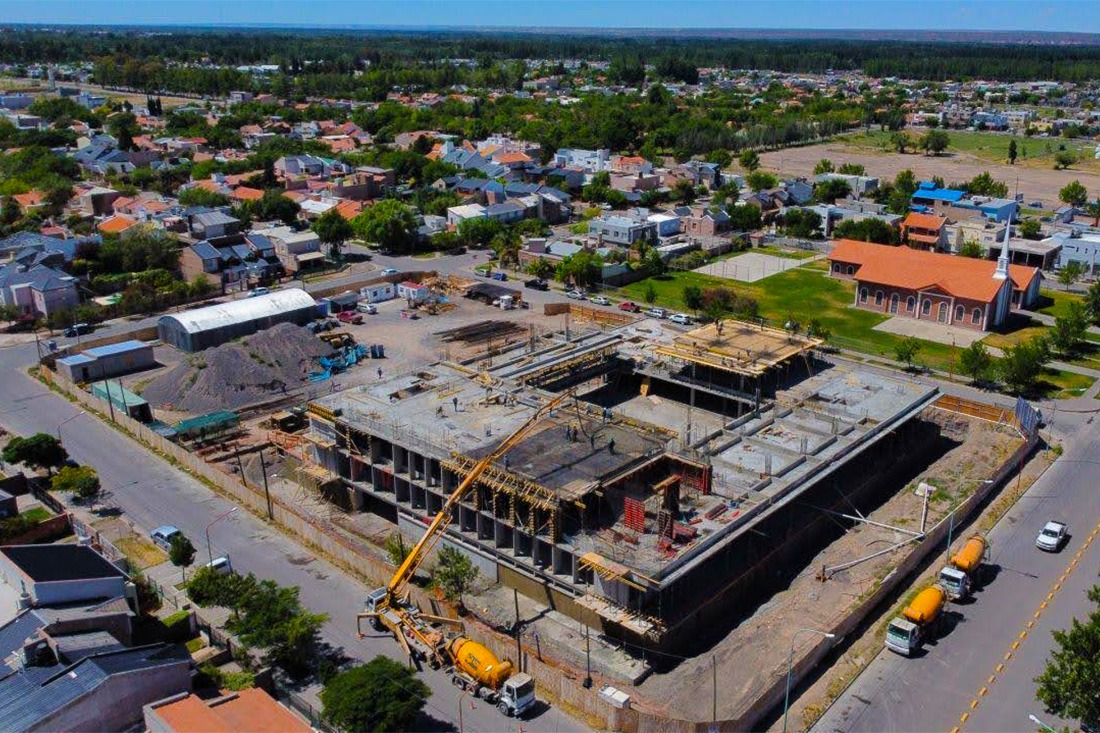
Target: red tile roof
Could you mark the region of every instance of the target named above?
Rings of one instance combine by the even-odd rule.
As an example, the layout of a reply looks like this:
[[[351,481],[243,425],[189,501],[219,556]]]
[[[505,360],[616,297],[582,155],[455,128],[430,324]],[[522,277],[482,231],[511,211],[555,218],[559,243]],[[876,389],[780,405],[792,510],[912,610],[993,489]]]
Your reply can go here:
[[[902,224],[903,228],[913,227],[932,230],[938,230],[947,224],[947,219],[941,216],[914,212],[910,212]]]
[[[240,201],[256,201],[262,199],[264,191],[244,186],[240,186],[229,193],[229,198]]]
[[[310,727],[260,689],[252,688],[228,695],[224,698],[206,701],[192,695],[177,701],[156,707],[155,712],[168,725],[169,729],[178,733],[235,733],[240,730],[252,733],[309,733]]]
[[[45,201],[45,194],[40,191],[32,191],[28,193],[12,195],[12,198],[23,208],[40,206]]]
[[[121,215],[117,215],[100,222],[97,227],[100,232],[110,234],[115,234],[120,233],[136,225],[136,221],[128,217]]]
[[[896,247],[851,240],[839,240],[829,256],[830,260],[860,265],[854,276],[857,281],[917,291],[938,289],[952,296],[992,303],[1002,283],[993,277],[996,267],[994,261],[916,250],[903,246]],[[1034,268],[1010,264],[1009,273],[1014,289],[1025,289],[1039,272]]]

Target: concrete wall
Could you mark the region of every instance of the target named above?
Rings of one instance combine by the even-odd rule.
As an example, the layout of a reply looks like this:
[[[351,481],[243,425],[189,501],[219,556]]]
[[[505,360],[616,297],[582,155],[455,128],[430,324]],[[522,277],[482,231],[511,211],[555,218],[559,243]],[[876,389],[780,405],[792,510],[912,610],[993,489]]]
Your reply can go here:
[[[87,579],[51,582],[40,582],[34,583],[33,588],[28,588],[38,604],[43,605],[51,605],[97,598],[112,598],[126,595],[126,581],[123,576],[113,578]]]

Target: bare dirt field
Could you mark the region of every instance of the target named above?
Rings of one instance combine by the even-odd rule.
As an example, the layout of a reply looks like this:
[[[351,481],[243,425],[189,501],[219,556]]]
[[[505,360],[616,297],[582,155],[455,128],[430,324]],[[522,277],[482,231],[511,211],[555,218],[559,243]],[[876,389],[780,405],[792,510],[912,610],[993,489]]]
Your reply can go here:
[[[917,153],[898,154],[859,147],[840,141],[769,152],[761,154],[762,167],[788,175],[812,177],[814,165],[824,157],[838,165],[848,163],[865,165],[868,175],[891,181],[902,169],[911,169],[919,180],[929,180],[934,176],[941,176],[947,183],[968,181],[986,170],[996,179],[1007,183],[1011,195],[1016,189],[1018,176],[1018,188],[1026,203],[1035,200],[1042,201],[1048,210],[1061,206],[1057,192],[1070,181],[1078,180],[1093,194],[1100,192],[1100,174],[1074,169],[1054,171],[1050,166],[1044,168],[1021,164],[1010,165],[991,162],[969,153],[959,152],[932,157]]]

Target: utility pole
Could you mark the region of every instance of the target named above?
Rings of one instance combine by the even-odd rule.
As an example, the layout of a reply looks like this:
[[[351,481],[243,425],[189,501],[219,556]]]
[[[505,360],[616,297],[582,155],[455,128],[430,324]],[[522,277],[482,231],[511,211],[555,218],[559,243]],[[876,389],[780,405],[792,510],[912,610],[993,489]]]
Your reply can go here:
[[[514,631],[517,650],[517,669],[522,671],[523,665],[521,642],[521,634],[519,617],[518,596],[518,590],[513,588],[515,615]]]
[[[259,452],[259,457],[263,474],[263,481],[269,521],[273,519],[273,509],[269,490],[266,466],[262,448]]]
[[[713,685],[712,708],[712,721],[717,724],[717,676],[716,657],[712,654],[711,661],[712,659],[712,681]]]
[[[590,648],[590,641],[589,628],[586,624],[585,627],[586,657],[586,677],[582,684],[585,689],[590,689],[592,686],[591,665]]]
[[[242,482],[246,487],[248,483],[243,467],[243,464],[240,456],[239,449],[239,445],[235,443],[234,446],[235,456],[239,469]]]

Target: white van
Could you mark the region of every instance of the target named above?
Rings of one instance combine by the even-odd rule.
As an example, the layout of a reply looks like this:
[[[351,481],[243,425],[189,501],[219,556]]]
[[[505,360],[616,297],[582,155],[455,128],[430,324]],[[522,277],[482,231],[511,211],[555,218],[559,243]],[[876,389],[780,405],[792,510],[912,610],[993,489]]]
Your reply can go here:
[[[217,575],[228,575],[234,573],[230,560],[228,556],[222,556],[216,558],[210,562],[204,564],[205,567],[210,567]]]

